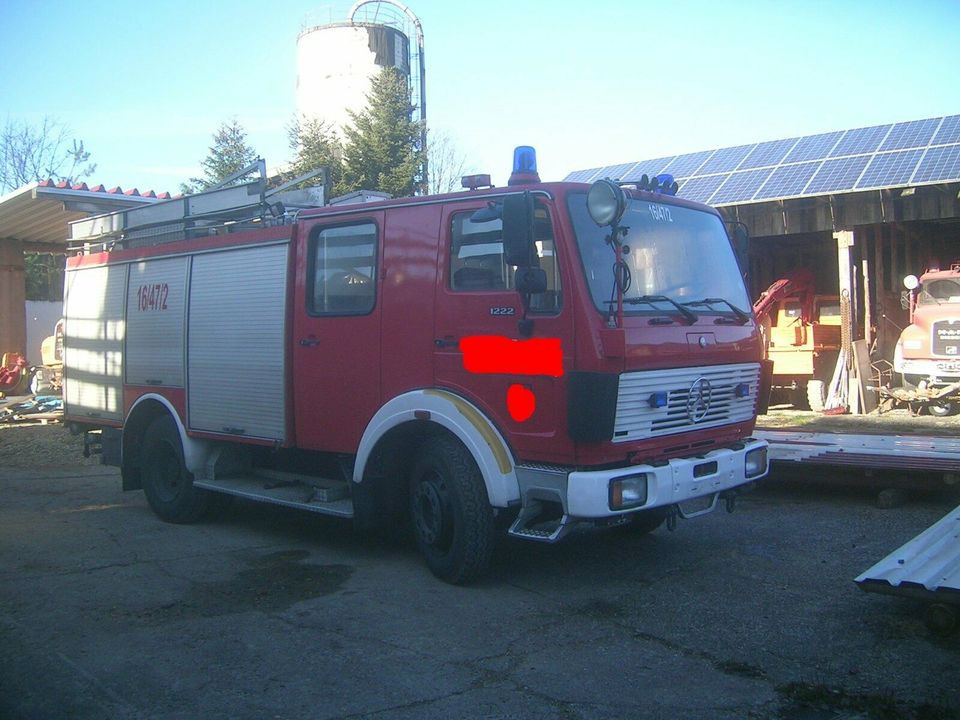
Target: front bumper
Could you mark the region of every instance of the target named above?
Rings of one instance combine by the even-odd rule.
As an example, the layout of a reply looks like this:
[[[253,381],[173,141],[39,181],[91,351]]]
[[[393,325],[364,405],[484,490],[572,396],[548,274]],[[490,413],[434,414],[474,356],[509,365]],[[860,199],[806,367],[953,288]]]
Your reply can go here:
[[[525,507],[534,502],[552,501],[562,505],[565,522],[611,519],[637,512],[680,504],[701,497],[714,496],[762,478],[768,472],[767,441],[748,439],[725,448],[716,449],[694,457],[676,458],[657,465],[648,464],[605,470],[561,472],[557,469],[517,466],[522,503]],[[624,479],[635,479],[641,476],[645,482],[645,493],[642,501],[629,507],[613,508],[611,485]]]
[[[574,518],[607,518],[638,511],[673,505],[726,491],[763,477],[768,469],[765,453],[766,441],[750,439],[734,447],[714,450],[697,457],[673,459],[662,465],[642,465],[611,470],[593,471],[579,471],[570,473],[567,485],[567,513]],[[641,475],[645,476],[647,489],[645,502],[637,506],[620,509],[610,508],[610,484],[619,478]],[[748,476],[746,469],[748,454],[763,453],[761,467]],[[751,459],[756,460],[757,455],[751,455]]]
[[[917,375],[924,379],[931,378],[934,383],[947,384],[960,381],[960,360],[954,359],[914,359],[895,356],[894,371],[908,375]]]

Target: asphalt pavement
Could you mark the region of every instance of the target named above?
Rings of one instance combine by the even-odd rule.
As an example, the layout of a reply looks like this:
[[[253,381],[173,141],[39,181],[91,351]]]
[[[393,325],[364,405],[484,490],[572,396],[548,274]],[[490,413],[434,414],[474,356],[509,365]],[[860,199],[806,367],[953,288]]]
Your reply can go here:
[[[739,501],[733,515],[721,511],[643,536],[612,532],[578,534],[555,546],[504,540],[487,578],[472,587],[453,587],[433,579],[410,542],[356,535],[348,522],[238,502],[207,521],[190,526],[165,525],[150,512],[141,493],[123,493],[113,469],[93,468],[0,471],[0,718],[533,718],[784,718],[960,718],[960,637],[931,634],[917,601],[862,593],[852,581],[859,573],[953,509],[960,497],[924,492],[891,510],[876,507],[876,488],[849,488],[840,476],[835,485],[771,481]]]

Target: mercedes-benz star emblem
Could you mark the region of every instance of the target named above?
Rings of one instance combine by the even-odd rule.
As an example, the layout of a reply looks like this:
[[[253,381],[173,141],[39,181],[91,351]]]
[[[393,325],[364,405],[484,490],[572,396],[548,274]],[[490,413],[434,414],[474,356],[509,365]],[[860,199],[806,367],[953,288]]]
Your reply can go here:
[[[688,396],[686,407],[687,415],[692,423],[698,423],[705,417],[710,407],[712,392],[712,388],[708,379],[700,377],[691,384]]]

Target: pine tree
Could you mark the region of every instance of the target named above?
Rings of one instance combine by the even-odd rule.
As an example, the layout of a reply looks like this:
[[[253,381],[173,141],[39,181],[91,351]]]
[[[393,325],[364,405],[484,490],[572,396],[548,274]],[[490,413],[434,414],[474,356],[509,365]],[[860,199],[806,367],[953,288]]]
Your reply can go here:
[[[406,77],[395,69],[387,67],[381,70],[373,79],[366,109],[358,113],[349,112],[354,126],[345,128],[344,168],[345,184],[353,190],[363,189],[385,191],[396,197],[410,196],[422,190],[423,152],[421,145],[421,123],[412,120],[413,105]]]
[[[333,197],[351,191],[343,183],[343,152],[342,143],[330,124],[315,118],[302,118],[294,120],[288,130],[289,147],[296,154],[285,175],[288,180],[295,178],[324,167],[328,169],[329,187],[325,188],[326,197]],[[309,180],[304,185],[315,185],[317,180]]]
[[[213,136],[213,144],[209,149],[209,155],[200,163],[205,175],[201,178],[191,178],[190,183],[181,185],[181,191],[186,193],[204,190],[219,184],[226,178],[251,164],[257,157],[257,152],[246,143],[246,132],[235,117],[232,121],[222,123]]]

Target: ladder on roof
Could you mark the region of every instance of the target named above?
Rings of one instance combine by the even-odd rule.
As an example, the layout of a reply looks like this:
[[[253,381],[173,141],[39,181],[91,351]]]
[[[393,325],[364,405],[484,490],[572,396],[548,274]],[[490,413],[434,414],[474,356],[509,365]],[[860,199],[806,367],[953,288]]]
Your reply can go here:
[[[312,178],[326,169],[318,169],[268,191],[265,160],[258,158],[254,163],[223,180],[220,184],[201,192],[70,222],[70,243],[75,247],[138,247],[219,234],[258,223],[262,226],[286,223],[286,207],[282,200],[295,207],[315,207],[324,205],[323,188],[318,188],[284,193],[288,188]],[[259,176],[253,181],[237,184],[231,184],[254,173]]]

